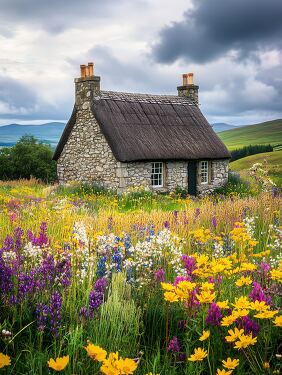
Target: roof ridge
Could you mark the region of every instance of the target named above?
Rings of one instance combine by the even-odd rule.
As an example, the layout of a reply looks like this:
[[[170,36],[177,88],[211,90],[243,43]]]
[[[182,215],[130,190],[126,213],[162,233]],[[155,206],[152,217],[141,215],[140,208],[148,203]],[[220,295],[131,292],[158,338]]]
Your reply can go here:
[[[100,95],[98,94],[94,95],[94,100],[101,100],[99,99],[108,100],[122,101],[131,102],[139,102],[154,103],[171,104],[175,104],[196,105],[190,98],[176,95],[166,95],[156,94],[134,93],[114,91],[108,91],[100,91]]]

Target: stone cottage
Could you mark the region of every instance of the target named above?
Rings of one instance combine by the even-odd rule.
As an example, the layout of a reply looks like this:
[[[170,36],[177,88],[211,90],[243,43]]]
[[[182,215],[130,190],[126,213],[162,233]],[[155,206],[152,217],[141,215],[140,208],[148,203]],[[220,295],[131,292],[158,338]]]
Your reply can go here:
[[[81,77],[75,80],[75,104],[71,117],[64,130],[53,157],[57,162],[58,182],[63,183],[74,181],[97,184],[122,192],[133,186],[149,188],[154,191],[172,191],[179,187],[186,190],[192,195],[209,191],[224,184],[227,180],[230,154],[201,112],[198,105],[198,86],[193,83],[193,73],[184,74],[182,86],[177,87],[178,95],[157,95],[104,91],[100,89],[100,77],[94,75],[92,62],[87,65],[81,65]]]

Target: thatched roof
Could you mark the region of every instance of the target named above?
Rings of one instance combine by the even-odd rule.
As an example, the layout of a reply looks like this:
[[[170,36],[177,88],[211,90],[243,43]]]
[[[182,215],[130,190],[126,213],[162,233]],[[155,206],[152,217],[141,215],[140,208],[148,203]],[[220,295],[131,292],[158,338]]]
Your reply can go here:
[[[230,154],[222,142],[215,133],[197,106],[187,97],[140,94],[101,91],[99,96],[94,97],[92,107],[93,114],[97,120],[105,137],[109,144],[116,159],[123,162],[130,161],[153,160],[178,160],[201,159],[214,159],[229,158]],[[72,117],[66,127],[54,155],[54,159],[57,160],[67,140],[75,121],[74,119],[76,111],[74,110]]]

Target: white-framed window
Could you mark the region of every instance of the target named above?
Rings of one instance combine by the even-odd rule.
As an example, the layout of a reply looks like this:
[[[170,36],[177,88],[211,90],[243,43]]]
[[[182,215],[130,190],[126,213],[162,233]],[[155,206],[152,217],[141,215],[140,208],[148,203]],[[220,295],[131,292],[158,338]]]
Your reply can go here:
[[[161,162],[153,162],[151,165],[151,185],[154,187],[163,187],[163,163]]]
[[[208,184],[209,176],[209,165],[208,161],[201,161],[200,164],[200,172],[201,184]]]

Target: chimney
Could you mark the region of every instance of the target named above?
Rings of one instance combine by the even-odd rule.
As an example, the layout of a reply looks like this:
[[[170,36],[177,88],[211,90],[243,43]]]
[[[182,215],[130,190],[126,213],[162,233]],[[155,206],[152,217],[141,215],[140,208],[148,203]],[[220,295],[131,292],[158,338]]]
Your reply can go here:
[[[80,65],[80,77],[74,79],[75,85],[75,102],[77,107],[81,109],[89,109],[90,107],[91,101],[93,97],[99,95],[100,89],[100,77],[94,75],[94,66],[93,62],[89,62],[88,65]]]
[[[183,83],[182,81],[182,86],[178,86],[177,88],[178,92],[178,96],[185,96],[189,98],[197,105],[199,105],[198,100],[198,92],[199,86],[195,85],[194,86],[193,75],[194,77],[193,73],[182,74]]]

